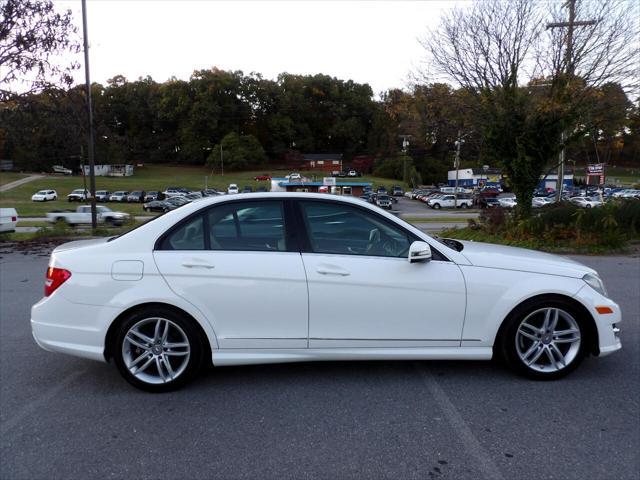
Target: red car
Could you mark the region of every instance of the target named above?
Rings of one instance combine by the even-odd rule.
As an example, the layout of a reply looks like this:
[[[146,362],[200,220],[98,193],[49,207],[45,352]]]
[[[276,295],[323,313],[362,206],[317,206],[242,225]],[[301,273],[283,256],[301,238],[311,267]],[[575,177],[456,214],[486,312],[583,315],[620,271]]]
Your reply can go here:
[[[254,176],[254,180],[259,181],[267,181],[272,179],[270,178],[272,178],[270,174],[264,173],[266,174],[259,175],[255,177]]]

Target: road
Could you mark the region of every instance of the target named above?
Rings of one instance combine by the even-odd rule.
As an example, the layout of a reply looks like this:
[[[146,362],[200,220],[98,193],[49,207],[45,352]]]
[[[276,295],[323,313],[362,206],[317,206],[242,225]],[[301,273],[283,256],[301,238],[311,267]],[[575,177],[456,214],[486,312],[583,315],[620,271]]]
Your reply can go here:
[[[43,175],[33,175],[2,185],[0,185],[0,192],[4,192],[12,189],[19,186],[44,177]]]
[[[136,390],[121,379],[114,366],[43,351],[32,341],[29,324],[29,306],[41,297],[48,252],[35,250],[26,255],[0,251],[0,479],[204,478],[307,478],[428,479],[451,478],[476,479],[638,479],[640,470],[640,394],[640,258],[584,257],[578,259],[600,271],[613,297],[623,307],[623,350],[604,359],[587,359],[578,371],[562,381],[540,383],[523,379],[490,362],[383,362],[325,363],[217,368],[178,392],[153,396]]]

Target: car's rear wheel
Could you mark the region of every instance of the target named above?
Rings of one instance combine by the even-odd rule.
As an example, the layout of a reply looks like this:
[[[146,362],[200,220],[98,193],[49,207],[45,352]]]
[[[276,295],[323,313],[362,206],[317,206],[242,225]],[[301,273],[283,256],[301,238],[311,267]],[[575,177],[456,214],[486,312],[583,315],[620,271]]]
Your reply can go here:
[[[580,312],[570,303],[562,300],[541,298],[524,304],[513,311],[507,320],[500,339],[501,355],[509,367],[530,378],[540,380],[551,380],[563,377],[578,367],[585,355],[586,345],[584,322]]]
[[[120,372],[127,381],[138,388],[152,392],[165,392],[181,387],[196,375],[203,363],[203,354],[204,350],[199,333],[190,320],[169,309],[161,308],[151,308],[132,313],[120,326],[113,348],[113,357]]]
[[[440,209],[441,207],[439,203],[435,203],[433,206],[434,209]]]
[[[461,208],[465,209],[469,207],[468,206],[466,203],[462,203],[461,206]]]

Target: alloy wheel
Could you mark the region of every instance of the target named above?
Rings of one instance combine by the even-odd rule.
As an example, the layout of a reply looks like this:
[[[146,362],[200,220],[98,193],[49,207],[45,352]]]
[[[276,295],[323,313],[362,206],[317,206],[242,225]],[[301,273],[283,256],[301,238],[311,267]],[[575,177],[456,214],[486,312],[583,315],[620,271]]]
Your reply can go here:
[[[578,323],[571,314],[560,308],[548,307],[532,311],[520,324],[515,335],[516,351],[523,364],[535,371],[545,373],[561,371],[574,361],[580,349],[581,339],[581,331]]]
[[[191,347],[187,336],[183,329],[174,322],[165,318],[155,317],[141,320],[134,324],[127,332],[122,342],[122,357],[125,366],[134,377],[147,384],[164,384],[175,380],[182,375],[188,366],[191,353]]]

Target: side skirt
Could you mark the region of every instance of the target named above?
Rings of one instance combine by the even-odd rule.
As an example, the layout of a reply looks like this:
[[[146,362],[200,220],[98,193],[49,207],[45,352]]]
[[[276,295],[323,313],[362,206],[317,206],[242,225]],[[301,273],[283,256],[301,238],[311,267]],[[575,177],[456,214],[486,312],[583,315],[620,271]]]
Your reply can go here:
[[[421,348],[342,348],[312,349],[223,349],[213,350],[212,359],[214,366],[248,365],[257,364],[319,361],[390,360],[490,360],[493,354],[492,347],[425,347]]]

